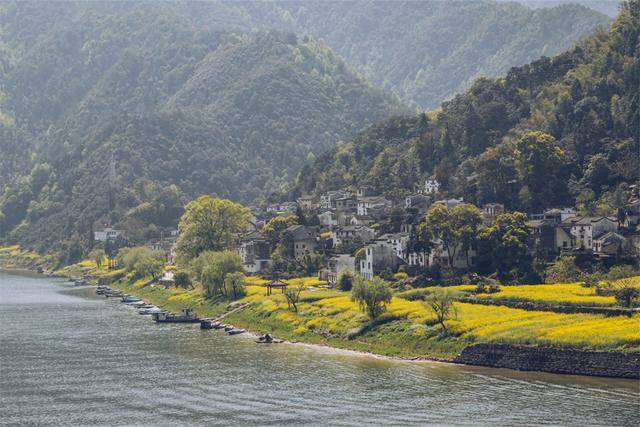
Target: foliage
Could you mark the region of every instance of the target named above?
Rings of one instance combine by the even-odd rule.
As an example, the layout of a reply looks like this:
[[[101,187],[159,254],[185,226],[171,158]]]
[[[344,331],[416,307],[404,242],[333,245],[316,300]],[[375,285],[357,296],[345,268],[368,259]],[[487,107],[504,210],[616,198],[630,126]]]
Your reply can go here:
[[[4,58],[0,85],[6,93],[0,94],[0,212],[2,237],[39,250],[54,250],[59,241],[77,235],[79,254],[63,257],[74,260],[91,250],[93,230],[106,224],[125,229],[135,245],[160,236],[162,229],[175,228],[185,201],[205,193],[245,202],[283,188],[312,154],[318,155],[335,142],[393,114],[407,111],[396,98],[373,88],[320,41],[271,29],[286,26],[280,19],[273,20],[259,11],[277,8],[273,5],[212,3],[207,5],[168,3],[155,5],[138,2],[32,4],[17,2],[5,4],[1,26]],[[115,165],[115,176],[111,176],[111,162]]]
[[[245,285],[246,287],[245,275],[241,272],[234,272],[232,273],[227,273],[224,280],[224,292],[226,296],[230,299],[235,300],[242,297],[246,294]]]
[[[636,134],[639,127],[636,72],[640,65],[636,49],[638,42],[638,0],[628,2],[607,32],[602,31],[554,58],[543,57],[527,65],[511,68],[502,79],[477,79],[469,90],[454,97],[428,116],[394,118],[366,130],[351,140],[340,143],[332,152],[318,158],[314,166],[303,169],[289,195],[324,191],[342,186],[372,185],[384,195],[406,194],[425,179],[436,176],[444,197],[462,197],[469,203],[503,203],[507,209],[537,214],[546,208],[571,205],[583,199],[588,208],[601,214],[613,214],[632,198],[631,185],[639,178],[636,158],[640,147]]]
[[[347,272],[341,274],[337,282],[338,288],[342,291],[347,292],[351,291],[352,287],[353,287],[354,277],[351,273]]]
[[[226,295],[225,279],[229,273],[243,272],[242,261],[237,253],[229,251],[204,251],[190,262],[190,267],[194,277],[203,285],[207,297],[213,297],[219,295]]]
[[[300,299],[300,295],[302,291],[305,287],[303,281],[299,281],[295,286],[291,285],[284,290],[284,294],[286,299],[289,310],[293,310],[295,312],[299,311],[297,305]]]
[[[640,298],[640,291],[638,288],[628,285],[623,285],[617,292],[616,290],[615,298],[618,303],[624,307],[630,308],[634,306]]]
[[[445,323],[448,320],[457,318],[457,311],[454,302],[456,299],[456,295],[452,290],[441,288],[443,289],[436,289],[426,298],[425,303],[434,314],[438,323],[440,324],[443,334],[447,329]]]
[[[134,247],[132,248],[124,248],[119,251],[117,257],[118,264],[128,272],[133,273],[134,277],[139,278],[151,276],[155,281],[161,273],[164,262],[164,254],[160,251],[154,251],[145,247]]]
[[[576,264],[576,259],[572,256],[560,256],[554,261],[552,265],[547,268],[545,275],[545,281],[548,283],[561,283],[574,282],[580,280],[581,272],[579,268]]]
[[[355,278],[351,292],[351,300],[357,302],[361,310],[367,314],[372,321],[377,318],[387,310],[387,306],[391,301],[392,297],[392,293],[387,283],[379,277],[375,277],[371,280],[366,280],[360,277]]]
[[[426,220],[420,227],[428,231],[433,239],[439,241],[447,255],[448,259],[448,265],[452,268],[454,259],[458,250],[464,251],[466,255],[467,265],[470,265],[468,257],[469,250],[476,237],[478,229],[482,221],[482,217],[478,208],[470,204],[461,203],[450,209],[441,204],[436,204],[430,208],[426,215]]]
[[[288,215],[286,216],[277,216],[269,220],[262,229],[262,231],[269,242],[272,250],[275,249],[278,244],[283,242],[284,232],[288,227],[298,224],[298,218],[294,215]]]
[[[619,266],[614,266],[610,269],[606,275],[606,278],[611,281],[614,281],[635,276],[640,276],[640,272],[632,266],[628,265],[617,265]]]
[[[90,259],[94,262],[98,269],[100,269],[106,257],[106,254],[104,250],[100,249],[94,249],[89,255],[89,259]]]
[[[183,270],[179,270],[181,271],[176,271],[174,274],[174,282],[176,286],[177,287],[185,289],[188,289],[192,287],[192,283],[188,272]]]
[[[527,243],[531,230],[527,223],[527,217],[521,212],[499,214],[491,224],[481,228],[478,235],[479,245],[478,266],[479,270],[485,273],[496,272],[501,279],[513,279],[514,272],[521,275],[531,269],[531,260]]]
[[[201,196],[187,205],[179,225],[180,234],[176,246],[176,251],[182,262],[186,263],[205,251],[218,251],[229,248],[236,234],[244,230],[248,224],[249,210],[241,205],[228,200],[215,198],[210,196]]]

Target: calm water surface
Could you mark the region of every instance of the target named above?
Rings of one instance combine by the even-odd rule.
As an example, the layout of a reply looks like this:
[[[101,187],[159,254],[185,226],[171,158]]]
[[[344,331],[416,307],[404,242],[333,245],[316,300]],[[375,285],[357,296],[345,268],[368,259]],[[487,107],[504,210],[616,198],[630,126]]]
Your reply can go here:
[[[62,280],[0,274],[0,425],[284,425],[413,425],[436,424],[510,425],[525,424],[582,425],[638,425],[640,414],[640,390],[634,381],[497,370],[432,363],[396,362],[342,352],[291,345],[259,346],[246,336],[230,337],[217,331],[200,331],[197,325],[157,325],[123,304],[97,296],[92,288],[77,288]]]

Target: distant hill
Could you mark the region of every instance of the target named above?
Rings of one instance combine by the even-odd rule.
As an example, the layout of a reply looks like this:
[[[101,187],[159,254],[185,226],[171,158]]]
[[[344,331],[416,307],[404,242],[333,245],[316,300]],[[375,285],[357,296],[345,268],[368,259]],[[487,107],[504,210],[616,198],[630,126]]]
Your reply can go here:
[[[2,26],[5,45],[11,56],[0,79],[5,92],[2,111],[8,111],[0,176],[12,179],[4,184],[0,205],[3,214],[0,232],[24,244],[46,247],[77,232],[86,237],[95,223],[121,223],[155,199],[168,196],[173,204],[206,192],[247,202],[290,181],[302,165],[330,147],[336,141],[403,110],[400,103],[363,80],[326,46],[314,40],[276,31],[250,33],[204,29],[179,15],[169,13],[176,5],[155,9],[132,4],[17,3],[3,6]],[[114,162],[116,175],[109,180],[110,163]]]
[[[442,104],[441,109],[426,115],[397,118],[374,126],[351,140],[339,143],[336,149],[320,157],[313,166],[304,168],[289,196],[294,197],[306,192],[320,192],[347,186],[372,185],[385,194],[395,197],[411,192],[415,184],[433,176],[442,183],[445,195],[462,197],[473,203],[500,202],[512,209],[534,212],[553,206],[577,205],[585,213],[611,214],[633,197],[633,187],[640,177],[640,96],[640,55],[638,50],[640,30],[640,1],[625,2],[624,10],[606,31],[602,31],[577,46],[553,58],[544,58],[521,67],[512,68],[502,79],[478,79],[469,90]]]
[[[368,0],[356,1],[330,1],[311,0],[303,2],[292,1],[276,3],[282,10],[283,19],[293,31],[320,37],[374,84],[386,90],[392,90],[404,99],[415,103],[426,109],[437,107],[442,101],[468,88],[477,76],[502,76],[511,67],[525,64],[542,56],[553,56],[570,47],[577,41],[592,34],[596,27],[607,25],[608,17],[598,12],[579,5],[564,5],[552,8],[530,9],[520,4],[483,1],[409,1],[405,2]]]

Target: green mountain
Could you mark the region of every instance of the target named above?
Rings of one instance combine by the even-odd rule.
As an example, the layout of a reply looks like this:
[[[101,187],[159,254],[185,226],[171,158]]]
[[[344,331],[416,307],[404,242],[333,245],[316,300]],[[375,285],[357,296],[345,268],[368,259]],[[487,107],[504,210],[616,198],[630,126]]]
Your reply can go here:
[[[65,237],[79,233],[84,239],[95,225],[108,222],[116,224],[146,216],[156,224],[159,220],[145,213],[148,203],[160,199],[172,206],[204,192],[246,201],[285,185],[306,161],[330,147],[336,141],[404,109],[396,99],[373,88],[324,45],[307,37],[273,31],[246,33],[204,29],[183,16],[170,14],[176,5],[154,8],[136,4],[60,4],[18,3],[4,6],[1,22],[5,47],[11,53],[0,79],[5,94],[1,108],[9,117],[4,128],[2,170],[4,193],[0,198],[2,217],[1,232],[14,241],[45,248]],[[132,230],[142,228],[135,222],[129,225]]]
[[[430,114],[396,119],[374,126],[351,140],[339,143],[336,149],[320,157],[314,165],[303,169],[290,196],[348,186],[371,185],[392,196],[410,192],[415,184],[433,176],[440,181],[446,194],[477,203],[500,202],[511,208],[534,212],[553,206],[577,205],[585,212],[612,213],[632,196],[633,184],[638,183],[640,168],[639,118],[640,86],[640,1],[624,2],[624,9],[606,32],[602,31],[575,47],[553,58],[543,58],[522,67],[513,68],[501,79],[478,79],[468,91],[455,97]]]
[[[434,108],[447,98],[468,88],[477,76],[503,76],[511,67],[525,64],[543,55],[552,56],[569,48],[578,40],[592,34],[595,28],[606,25],[609,18],[598,12],[579,5],[564,5],[552,8],[531,9],[516,3],[499,3],[487,1],[460,1],[456,2],[436,1],[328,1],[313,0],[302,2],[278,2],[284,20],[290,23],[292,30],[302,34],[307,33],[320,37],[376,86],[393,91],[406,100],[414,102],[426,109]]]

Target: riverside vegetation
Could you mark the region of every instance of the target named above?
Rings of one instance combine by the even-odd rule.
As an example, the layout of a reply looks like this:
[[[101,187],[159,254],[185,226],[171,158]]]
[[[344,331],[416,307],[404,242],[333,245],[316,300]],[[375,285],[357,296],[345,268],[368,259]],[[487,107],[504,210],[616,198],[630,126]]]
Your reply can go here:
[[[610,316],[578,313],[568,314],[551,311],[553,307],[564,304],[601,305],[614,305],[613,297],[597,296],[595,288],[586,288],[580,283],[524,286],[502,286],[496,294],[477,294],[476,298],[489,298],[494,304],[488,305],[454,301],[456,315],[446,320],[448,330],[444,334],[434,313],[417,293],[427,296],[443,288],[431,287],[409,291],[395,291],[385,310],[372,320],[353,298],[351,292],[324,288],[324,283],[313,277],[286,280],[292,286],[303,285],[296,311],[291,309],[285,296],[277,292],[267,296],[266,279],[249,276],[246,280],[246,295],[236,301],[251,303],[246,309],[228,316],[225,321],[256,332],[269,333],[287,340],[318,344],[405,358],[425,357],[452,361],[466,346],[478,343],[500,343],[594,350],[640,352],[640,313],[629,316]],[[62,275],[72,275],[82,271],[98,278],[108,276],[115,280],[112,285],[125,292],[133,294],[169,310],[178,311],[186,306],[192,308],[202,316],[215,316],[223,312],[229,303],[228,299],[221,296],[209,297],[206,290],[199,286],[187,289],[176,287],[167,288],[154,282],[151,277],[140,277],[123,269],[109,270],[104,266],[98,269],[93,261],[85,261],[58,271]],[[511,308],[500,305],[503,291],[505,298],[520,298],[548,303],[551,309],[534,311]],[[472,295],[477,286],[463,285],[446,288],[458,291],[457,298]],[[630,279],[635,287],[640,289],[640,276]]]

